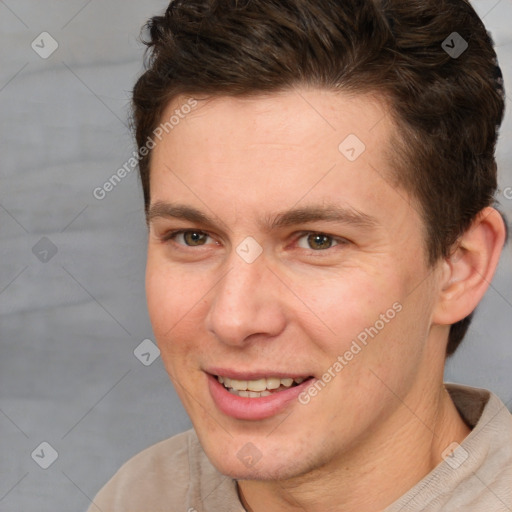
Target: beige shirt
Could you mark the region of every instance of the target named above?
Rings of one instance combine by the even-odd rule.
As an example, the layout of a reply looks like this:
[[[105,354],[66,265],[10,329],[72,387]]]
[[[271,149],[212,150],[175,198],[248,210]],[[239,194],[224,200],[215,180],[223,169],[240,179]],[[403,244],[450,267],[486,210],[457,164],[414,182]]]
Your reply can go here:
[[[461,415],[472,428],[471,432],[451,456],[446,458],[423,479],[383,512],[512,512],[512,416],[500,399],[489,391],[451,384],[447,384],[447,388]],[[236,482],[232,478],[222,475],[212,466],[201,447],[194,431],[189,430],[146,449],[125,463],[98,494],[88,512],[245,512],[238,497]]]

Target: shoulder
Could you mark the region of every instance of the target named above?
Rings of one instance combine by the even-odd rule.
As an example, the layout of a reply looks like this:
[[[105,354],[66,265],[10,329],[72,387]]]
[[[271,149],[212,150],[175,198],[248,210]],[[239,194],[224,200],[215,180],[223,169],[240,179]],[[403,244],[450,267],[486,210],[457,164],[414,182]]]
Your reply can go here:
[[[512,416],[500,398],[488,390],[447,383],[446,388],[459,412],[472,430],[456,449],[453,458],[445,458],[423,479],[388,508],[385,512],[415,512],[419,510],[432,512],[449,511],[472,511],[501,512],[505,510],[512,510],[512,442]]]
[[[215,474],[217,470],[210,466],[193,430],[189,430],[158,443],[144,450],[133,457],[124,464],[99,492],[88,512],[137,512],[150,510],[154,512],[169,510],[169,504],[177,505],[186,504],[191,484],[197,475],[192,474],[191,468],[197,466],[199,458],[201,466],[210,467],[211,472]]]

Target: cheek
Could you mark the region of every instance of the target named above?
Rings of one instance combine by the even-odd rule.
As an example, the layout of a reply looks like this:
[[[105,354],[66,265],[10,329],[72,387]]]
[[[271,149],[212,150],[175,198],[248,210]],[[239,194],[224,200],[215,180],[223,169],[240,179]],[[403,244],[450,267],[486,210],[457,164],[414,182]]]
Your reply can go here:
[[[317,318],[316,323],[320,320],[329,330],[336,343],[332,348],[338,350],[349,344],[359,333],[379,320],[379,315],[392,307],[394,303],[402,297],[404,288],[397,277],[390,270],[381,267],[377,271],[369,268],[352,268],[336,274],[304,281],[297,288],[296,294],[308,305]]]
[[[169,350],[173,348],[183,335],[183,331],[189,331],[197,327],[197,322],[191,321],[197,315],[201,308],[202,298],[205,294],[199,279],[195,279],[192,275],[185,274],[174,269],[160,258],[149,253],[146,271],[146,293],[148,310],[153,330],[161,349]],[[171,347],[170,340],[174,340]]]
[[[179,304],[174,300],[175,294],[172,290],[173,286],[170,282],[160,266],[155,263],[154,258],[148,257],[148,261],[146,269],[146,295],[148,310],[153,330],[158,340],[160,336],[172,327],[172,318],[176,311],[175,307]]]
[[[311,308],[330,329],[326,336],[316,336],[311,326],[302,325],[323,355],[322,360],[327,372],[330,367],[337,377],[332,389],[347,388],[366,393],[377,393],[382,387],[381,382],[372,374],[372,370],[383,379],[395,383],[397,390],[405,385],[400,380],[404,365],[415,367],[420,357],[425,327],[424,311],[418,308],[418,296],[424,296],[426,290],[420,288],[411,294],[411,286],[415,283],[388,265],[378,265],[373,268],[353,269],[324,282],[317,282],[317,286],[308,288],[310,292],[304,299],[312,304]],[[402,377],[407,381],[411,375]]]

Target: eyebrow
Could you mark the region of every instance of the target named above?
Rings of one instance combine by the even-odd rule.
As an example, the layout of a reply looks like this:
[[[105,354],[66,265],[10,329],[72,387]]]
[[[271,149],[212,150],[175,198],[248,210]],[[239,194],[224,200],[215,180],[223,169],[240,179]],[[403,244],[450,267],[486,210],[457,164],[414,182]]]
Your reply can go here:
[[[345,224],[368,229],[378,227],[380,224],[376,218],[351,207],[342,207],[338,205],[314,205],[296,208],[281,212],[273,216],[269,215],[263,218],[261,225],[265,231],[269,231],[279,228],[321,221]],[[172,218],[184,220],[213,229],[217,226],[215,219],[205,214],[196,208],[185,205],[158,201],[150,206],[146,216],[148,225],[156,218]]]

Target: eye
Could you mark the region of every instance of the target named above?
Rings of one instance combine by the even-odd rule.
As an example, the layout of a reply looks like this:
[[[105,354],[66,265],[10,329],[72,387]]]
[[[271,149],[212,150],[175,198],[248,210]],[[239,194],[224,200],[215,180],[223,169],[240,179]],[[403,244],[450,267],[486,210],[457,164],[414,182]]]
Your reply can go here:
[[[164,241],[172,240],[179,244],[191,247],[195,247],[205,245],[210,237],[208,234],[201,231],[195,230],[178,230],[170,233],[164,237]]]
[[[320,251],[328,249],[341,243],[332,236],[322,233],[307,233],[298,238],[298,246],[302,248],[315,250],[316,251]]]

